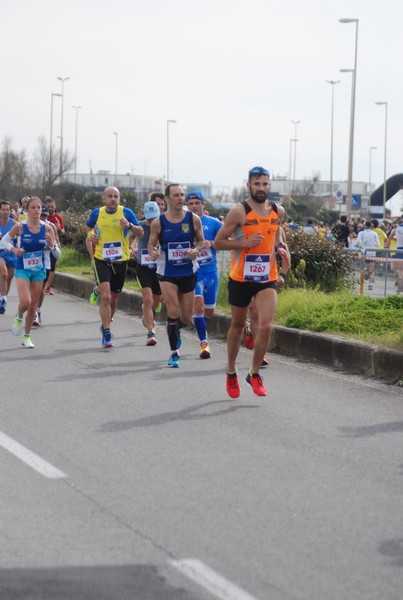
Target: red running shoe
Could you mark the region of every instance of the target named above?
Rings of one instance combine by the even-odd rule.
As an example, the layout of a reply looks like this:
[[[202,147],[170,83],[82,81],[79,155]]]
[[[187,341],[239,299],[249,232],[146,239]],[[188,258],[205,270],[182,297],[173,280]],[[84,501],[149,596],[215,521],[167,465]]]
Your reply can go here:
[[[244,347],[250,350],[254,350],[254,339],[249,326],[248,324],[245,324],[243,331],[243,343]]]
[[[250,385],[251,388],[254,395],[259,396],[267,396],[267,392],[263,384],[263,381],[261,377],[258,373],[253,373],[253,374],[249,372],[245,379],[246,383]]]
[[[238,381],[237,373],[236,372],[234,373],[226,373],[226,388],[227,392],[231,399],[232,398],[238,398],[240,395],[240,389]]]

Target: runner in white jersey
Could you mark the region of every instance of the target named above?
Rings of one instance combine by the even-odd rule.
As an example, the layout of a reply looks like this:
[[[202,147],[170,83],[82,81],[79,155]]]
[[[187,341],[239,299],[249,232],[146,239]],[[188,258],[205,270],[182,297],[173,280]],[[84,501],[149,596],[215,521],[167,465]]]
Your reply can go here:
[[[373,249],[378,247],[379,241],[377,234],[372,230],[372,223],[370,220],[366,220],[364,229],[359,232],[357,238],[357,247],[363,251],[365,257],[375,257],[376,253],[377,252]],[[374,281],[375,265],[375,261],[370,259],[366,259],[366,266],[369,274],[368,285],[368,289],[372,290]]]

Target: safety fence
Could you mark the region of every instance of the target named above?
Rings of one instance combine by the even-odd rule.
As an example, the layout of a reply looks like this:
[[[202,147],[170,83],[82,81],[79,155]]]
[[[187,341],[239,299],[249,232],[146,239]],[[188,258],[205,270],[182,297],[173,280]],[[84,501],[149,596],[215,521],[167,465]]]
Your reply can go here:
[[[396,249],[371,247],[366,249],[352,248],[346,248],[345,252],[349,254],[351,258],[355,280],[359,293],[374,296],[381,296],[385,297],[392,294],[399,294],[403,292],[403,252],[401,258],[398,258]]]

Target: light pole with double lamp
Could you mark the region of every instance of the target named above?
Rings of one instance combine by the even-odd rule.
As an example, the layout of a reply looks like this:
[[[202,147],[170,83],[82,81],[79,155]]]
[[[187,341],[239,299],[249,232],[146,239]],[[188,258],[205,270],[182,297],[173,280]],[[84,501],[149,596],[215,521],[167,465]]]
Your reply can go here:
[[[61,97],[62,95],[63,94],[55,93],[51,93],[51,100],[50,123],[50,136],[49,159],[49,192],[50,194],[50,189],[52,182],[52,172],[53,150],[53,98],[56,97]]]
[[[169,156],[170,152],[169,135],[169,127],[171,123],[176,123],[176,120],[169,119],[168,121],[167,119],[167,181],[169,184],[170,180],[170,167]]]
[[[69,77],[61,78],[63,77],[57,77],[57,79],[61,81],[62,85],[61,102],[61,121],[60,144],[60,160],[59,175],[60,181],[62,177],[63,163],[63,119],[64,97],[64,82],[70,79]]]
[[[352,78],[351,102],[350,117],[349,149],[348,168],[347,193],[346,212],[349,219],[351,217],[352,203],[352,192],[353,170],[353,159],[354,137],[355,113],[356,78],[357,72],[357,57],[358,35],[358,26],[359,20],[351,18],[343,18],[338,21],[344,23],[356,23],[355,47],[354,64],[354,69],[340,69],[340,72],[352,72]]]
[[[386,214],[387,189],[386,167],[387,161],[387,126],[388,106],[388,102],[384,101],[379,102],[375,102],[376,105],[380,105],[385,107],[385,114],[384,137],[384,177],[383,200],[383,218],[385,218]]]
[[[288,180],[289,188],[289,208],[291,205],[291,201],[293,190],[292,169],[292,155],[293,157],[292,149],[293,151],[292,145],[296,143],[298,140],[294,138],[290,138],[289,157],[289,182]]]
[[[293,184],[292,186],[293,190],[295,186],[296,166],[296,156],[297,140],[298,142],[297,135],[297,127],[300,122],[301,121],[291,121],[294,125],[294,140],[293,138],[294,146],[293,169]]]
[[[78,128],[78,110],[82,108],[82,106],[80,105],[73,105],[72,108],[76,110],[75,119],[75,144],[74,165],[74,183],[76,183],[77,162],[77,148]]]
[[[334,198],[333,197],[333,142],[334,120],[334,86],[340,82],[340,80],[326,80],[327,83],[331,84],[332,88],[331,105],[331,125],[330,148],[330,199]]]

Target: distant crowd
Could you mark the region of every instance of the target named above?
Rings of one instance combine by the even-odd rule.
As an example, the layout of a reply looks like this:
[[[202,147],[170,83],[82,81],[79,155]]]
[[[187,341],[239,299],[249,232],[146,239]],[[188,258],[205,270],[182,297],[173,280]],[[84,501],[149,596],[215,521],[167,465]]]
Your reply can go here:
[[[371,219],[361,217],[357,217],[349,221],[346,215],[341,215],[336,224],[332,227],[316,221],[312,218],[308,218],[303,226],[290,219],[283,227],[285,231],[293,235],[299,233],[304,235],[315,236],[321,239],[329,239],[339,243],[346,248],[363,252],[365,256],[366,266],[368,273],[369,288],[371,291],[374,280],[375,262],[388,259],[392,263],[396,278],[395,286],[398,294],[403,291],[403,214],[400,218],[379,220],[375,218]],[[394,251],[382,252],[385,248]]]

